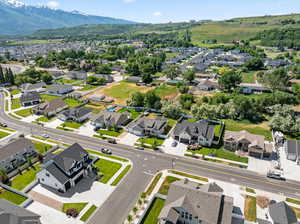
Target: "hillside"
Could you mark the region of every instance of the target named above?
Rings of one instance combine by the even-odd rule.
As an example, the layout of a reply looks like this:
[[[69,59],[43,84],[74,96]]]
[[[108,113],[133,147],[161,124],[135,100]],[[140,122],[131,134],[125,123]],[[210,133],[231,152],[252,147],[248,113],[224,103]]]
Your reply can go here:
[[[23,3],[15,1],[9,0],[0,0],[0,36],[7,35],[24,35],[29,34],[37,30],[42,29],[53,29],[63,27],[68,27],[81,25],[86,24],[134,24],[134,22],[129,21],[125,20],[106,17],[87,15],[75,11],[69,12],[61,10],[52,9],[47,7],[42,7],[27,5]]]

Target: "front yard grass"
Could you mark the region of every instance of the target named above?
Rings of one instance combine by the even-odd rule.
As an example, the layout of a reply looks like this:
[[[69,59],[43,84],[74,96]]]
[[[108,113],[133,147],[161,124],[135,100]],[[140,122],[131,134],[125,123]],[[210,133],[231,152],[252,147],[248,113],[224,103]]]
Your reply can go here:
[[[95,205],[92,205],[85,213],[85,215],[84,213],[80,219],[81,221],[86,222],[89,218],[95,211],[97,208]]]
[[[99,168],[99,172],[103,175],[99,181],[102,183],[106,184],[118,171],[122,166],[120,163],[118,163],[103,159],[99,159],[94,165]]]
[[[66,213],[68,209],[74,208],[75,209],[80,213],[85,207],[88,203],[64,203],[63,206],[62,210],[65,214]]]
[[[158,173],[160,174],[157,174],[147,189],[146,192],[147,195],[150,195],[153,191],[158,182],[162,176],[162,173]]]
[[[256,222],[257,217],[256,210],[256,197],[248,196],[246,196],[245,201],[245,206],[244,210],[245,220],[253,222]]]
[[[64,101],[68,106],[72,108],[75,107],[79,106],[82,102],[76,99],[69,98],[65,98],[67,99],[64,99]]]
[[[32,115],[32,109],[31,108],[27,108],[27,109],[20,110],[15,112],[14,113],[22,117],[27,117],[31,115]]]
[[[256,193],[254,189],[250,188],[247,187],[246,190],[246,192],[255,194]]]
[[[27,200],[27,198],[25,197],[10,191],[6,190],[2,188],[0,188],[0,198],[3,199],[7,200],[17,205],[19,205],[23,203],[23,202]]]
[[[84,123],[70,122],[65,122],[60,126],[64,127],[76,129],[80,128],[83,124]]]
[[[20,99],[18,98],[16,99],[12,99],[11,102],[11,109],[13,110],[17,109],[21,107]]]
[[[175,177],[169,176],[167,176],[161,186],[158,192],[158,193],[163,195],[167,195],[170,187],[170,184],[176,181],[180,180],[180,179]]]
[[[0,131],[0,139],[1,139],[10,135],[9,133],[4,132]]]
[[[32,141],[36,150],[40,153],[44,154],[45,153],[52,148],[52,146],[48,144],[42,142],[36,141]]]
[[[45,116],[43,116],[39,118],[35,121],[42,122],[50,122],[52,118],[49,118]]]
[[[128,160],[123,158],[118,157],[113,155],[109,155],[99,152],[92,150],[86,150],[88,153],[98,155],[100,156],[109,158],[123,162],[128,162]]]
[[[161,139],[153,137],[149,138],[141,138],[137,141],[141,143],[143,142],[144,144],[153,145],[156,140],[156,144],[159,146],[162,145],[165,140],[166,139]]]
[[[155,198],[148,209],[146,213],[141,222],[141,224],[151,224],[158,223],[158,217],[160,213],[164,206],[165,200],[159,198]]]
[[[122,135],[123,129],[119,131],[107,130],[100,129],[102,130],[98,130],[97,133],[99,133],[101,135],[105,135],[113,137],[118,137],[121,133]]]
[[[266,140],[272,140],[272,136],[271,131],[269,128],[264,128],[260,126],[258,125],[260,124],[248,124],[231,120],[226,120],[225,123],[225,130],[232,131],[240,131],[245,130],[253,134],[265,136]]]
[[[21,93],[21,91],[17,89],[13,89],[15,90],[11,90],[10,92],[11,96],[12,94],[13,96]]]
[[[120,181],[121,181],[131,168],[132,167],[131,165],[127,165],[125,168],[117,178],[113,181],[112,186],[117,186]]]
[[[30,166],[29,170],[25,170],[22,172],[23,173],[16,176],[16,177],[11,180],[11,187],[17,190],[22,190],[36,179],[36,175],[41,169],[39,164],[32,166],[31,168]]]
[[[248,163],[248,158],[246,157],[241,157],[235,154],[235,153],[222,148],[218,149],[214,148],[208,148],[202,147],[201,149],[197,150],[188,150],[189,152],[193,152],[197,154],[205,155],[209,155],[210,154],[214,155],[214,157],[223,159],[230,160],[243,163]]]

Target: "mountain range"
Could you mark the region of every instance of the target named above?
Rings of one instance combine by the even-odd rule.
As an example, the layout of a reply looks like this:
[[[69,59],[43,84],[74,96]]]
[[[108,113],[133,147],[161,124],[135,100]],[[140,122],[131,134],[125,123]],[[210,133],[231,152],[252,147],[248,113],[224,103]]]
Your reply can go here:
[[[69,27],[81,25],[86,24],[135,24],[135,22],[126,20],[107,17],[90,15],[84,14],[77,11],[72,11],[70,12],[57,9],[50,8],[45,6],[39,6],[27,5],[21,2],[14,0],[0,0],[0,35],[25,35],[30,34],[36,30],[45,29],[52,29],[64,27]]]

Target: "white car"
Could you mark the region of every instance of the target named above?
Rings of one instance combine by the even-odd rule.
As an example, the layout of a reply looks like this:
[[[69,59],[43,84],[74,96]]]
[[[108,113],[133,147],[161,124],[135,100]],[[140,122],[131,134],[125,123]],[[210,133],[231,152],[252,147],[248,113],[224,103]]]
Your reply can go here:
[[[49,138],[49,135],[45,134],[42,134],[42,137],[45,138]]]

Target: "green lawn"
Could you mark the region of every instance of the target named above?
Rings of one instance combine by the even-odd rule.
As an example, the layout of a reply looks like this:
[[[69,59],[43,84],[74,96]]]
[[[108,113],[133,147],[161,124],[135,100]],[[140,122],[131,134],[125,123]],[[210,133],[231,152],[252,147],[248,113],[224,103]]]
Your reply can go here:
[[[246,191],[246,192],[255,194],[255,190],[251,188],[248,188],[247,186]]]
[[[79,106],[81,103],[79,100],[70,98],[66,98],[65,100],[64,98],[64,101],[68,106],[72,108],[75,107]]]
[[[43,143],[38,141],[32,141],[34,144],[35,149],[40,153],[42,153],[42,154],[46,152],[52,148],[52,146],[48,144]]]
[[[158,182],[162,176],[162,173],[158,173],[160,174],[157,174],[149,186],[146,191],[146,194],[149,195],[152,193]]]
[[[261,135],[265,136],[266,140],[272,140],[272,135],[270,130],[266,128],[264,128],[258,125],[254,124],[248,124],[231,120],[226,120],[225,123],[225,130],[232,131],[240,131],[245,130],[252,134]]]
[[[110,158],[116,160],[124,162],[128,162],[128,160],[123,158],[118,157],[113,155],[109,155],[99,152],[92,150],[86,150],[88,153],[98,155],[104,157]]]
[[[245,202],[245,206],[244,210],[245,220],[253,222],[256,222],[257,215],[256,212],[256,197],[248,196],[246,196]]]
[[[172,86],[164,84],[160,86],[155,89],[154,92],[159,96],[163,98],[168,96],[175,95],[179,94],[179,92],[176,86]]]
[[[123,130],[116,132],[117,131],[107,130],[98,130],[97,132],[102,135],[105,135],[113,137],[118,137],[123,131]]]
[[[79,219],[84,222],[88,220],[90,216],[94,213],[97,208],[95,205],[93,205],[84,213],[86,214],[83,214],[81,218]]]
[[[27,200],[27,198],[10,191],[0,188],[0,198],[3,199],[7,200],[15,204],[19,205],[23,203],[23,202]]]
[[[16,177],[12,179],[11,183],[11,187],[18,190],[22,190],[31,183],[35,180],[36,176],[36,175],[41,169],[39,164],[35,165],[28,170],[23,171],[21,175],[17,175]]]
[[[80,214],[80,211],[82,211],[88,203],[67,203],[63,204],[63,206],[62,210],[65,214],[66,213],[68,209],[72,208],[76,209]]]
[[[44,122],[50,122],[51,120],[52,119],[45,116],[43,116],[39,118],[35,121]]]
[[[222,128],[222,124],[218,124],[214,126],[214,135],[215,137],[219,137],[222,133],[221,132]]]
[[[241,73],[242,79],[242,83],[255,83],[256,77],[256,73],[258,72],[252,71],[250,72],[245,72]]]
[[[189,174],[184,173],[179,171],[172,171],[174,170],[170,171],[171,173],[182,176],[189,178],[190,178],[206,182],[208,182],[208,178],[197,176]]]
[[[155,143],[155,140],[158,146],[162,145],[165,140],[166,139],[161,139],[153,137],[149,138],[141,138],[137,141],[141,143],[141,141],[144,141],[144,145],[145,144],[153,145],[154,141]]]
[[[167,60],[172,58],[179,55],[177,54],[179,53],[175,53],[171,52],[172,53],[166,53],[166,58]]]
[[[41,98],[43,102],[48,102],[61,97],[57,96],[53,96],[51,95],[43,94],[42,93]]]
[[[286,201],[294,204],[300,205],[300,200],[290,198],[286,198]]]
[[[125,167],[125,168],[117,178],[113,181],[112,186],[117,186],[120,181],[121,181],[131,168],[133,166],[129,165]]]
[[[0,131],[1,129],[4,130],[12,132],[17,132],[14,130],[9,128],[1,127],[0,126]]]
[[[27,109],[20,110],[15,112],[14,113],[22,117],[27,117],[31,115],[32,115],[32,109],[31,108],[27,108]]]
[[[72,83],[76,82],[81,80],[67,79],[62,79],[64,78],[58,80],[56,81],[61,83],[68,84],[74,84]]]
[[[73,129],[66,128],[60,127],[56,127],[56,129],[63,130],[64,131],[73,132]]]
[[[84,123],[69,122],[65,122],[60,126],[64,127],[76,129],[80,128],[83,124]]]
[[[10,135],[9,133],[4,132],[0,131],[0,139],[1,139]]]
[[[108,160],[100,159],[94,164],[94,165],[99,168],[100,173],[104,176],[99,180],[99,181],[106,184],[118,171],[122,166],[120,163],[113,162]]]
[[[21,91],[17,89],[10,91],[11,96],[12,95],[16,95],[21,93]]]
[[[236,155],[235,153],[228,150],[226,150],[222,148],[218,149],[214,148],[207,148],[203,147],[199,150],[193,150],[195,151],[189,150],[190,152],[194,152],[197,154],[206,155],[213,154],[216,158],[220,158],[230,160],[244,163],[248,163],[248,158],[246,157],[241,157]]]
[[[134,109],[122,108],[116,112],[121,113],[127,112],[131,114],[131,119],[133,120],[140,116],[140,112],[138,112]]]
[[[165,200],[157,198],[155,198],[148,209],[146,213],[141,222],[141,224],[153,224],[158,223],[158,217],[160,213],[164,206]]]
[[[11,104],[11,108],[12,110],[17,109],[21,107],[20,99],[18,98],[16,99],[12,99]]]
[[[169,176],[167,176],[161,186],[158,192],[158,193],[163,195],[167,195],[170,187],[170,184],[176,181],[180,180],[180,179],[175,177]]]
[[[93,90],[99,87],[99,86],[90,85],[86,85],[81,89],[79,90],[82,91],[88,91]]]

